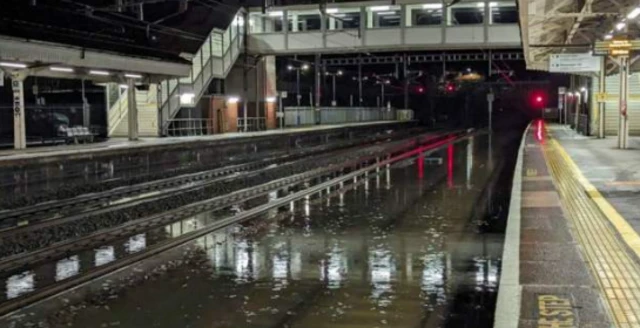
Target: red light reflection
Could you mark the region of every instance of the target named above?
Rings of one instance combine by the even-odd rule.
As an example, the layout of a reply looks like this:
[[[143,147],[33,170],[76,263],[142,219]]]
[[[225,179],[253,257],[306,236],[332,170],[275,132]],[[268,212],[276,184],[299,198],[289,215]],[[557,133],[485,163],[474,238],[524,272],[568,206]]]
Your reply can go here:
[[[448,145],[447,151],[448,155],[447,161],[447,179],[448,187],[452,189],[454,185],[453,180],[453,174],[454,150],[453,145],[452,143]]]
[[[543,129],[544,129],[543,120],[537,120],[536,129],[536,138],[538,141],[538,142],[542,143],[544,142],[544,138]]]

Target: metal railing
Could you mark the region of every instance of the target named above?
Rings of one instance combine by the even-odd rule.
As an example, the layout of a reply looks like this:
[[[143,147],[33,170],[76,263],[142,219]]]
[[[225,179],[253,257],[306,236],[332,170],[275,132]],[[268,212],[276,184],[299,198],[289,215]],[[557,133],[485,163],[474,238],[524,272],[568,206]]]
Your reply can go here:
[[[265,131],[266,129],[266,119],[263,117],[248,117],[247,120],[247,132],[261,131]],[[244,132],[244,122],[245,122],[244,118],[238,118],[237,121],[237,128],[238,132]]]
[[[194,97],[191,106],[198,102],[203,93],[213,78],[225,78],[239,55],[243,51],[244,43],[244,26],[243,19],[244,9],[239,9],[234,19],[226,30],[214,29],[209,35],[204,43],[192,59],[192,68],[189,76],[183,78],[166,80],[161,83],[160,112],[160,118],[162,122],[162,129],[168,133],[167,129],[182,106],[180,96],[184,93],[192,93]]]
[[[360,107],[298,107],[284,107],[284,126],[298,126],[318,124],[334,124],[360,122],[377,121],[392,120],[396,120],[396,109]]]
[[[108,136],[112,135],[124,117],[128,112],[128,101],[127,88],[122,88],[117,86],[119,95],[118,99],[113,104],[110,108],[108,114]],[[157,102],[157,87],[155,84],[151,84],[146,94],[136,89],[136,102],[142,102],[146,104],[152,104]],[[138,122],[141,124],[149,124],[153,126],[156,126],[157,117],[151,121],[147,122]]]
[[[194,118],[178,118],[170,120],[170,124],[168,124],[167,133],[170,136],[195,136],[208,135],[213,134],[214,123],[213,119],[207,118],[202,119]]]

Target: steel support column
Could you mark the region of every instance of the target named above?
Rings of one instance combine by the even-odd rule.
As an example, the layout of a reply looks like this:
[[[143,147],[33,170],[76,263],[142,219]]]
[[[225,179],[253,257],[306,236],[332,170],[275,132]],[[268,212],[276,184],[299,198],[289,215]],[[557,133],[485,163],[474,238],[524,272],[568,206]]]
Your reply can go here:
[[[13,101],[14,135],[14,149],[26,149],[27,145],[26,140],[25,107],[24,102],[24,87],[23,83],[26,78],[26,73],[22,72],[11,72],[11,77],[12,81]]]
[[[130,141],[138,140],[138,118],[135,87],[134,79],[128,77],[127,82],[128,89],[127,87],[128,117],[128,137]]]
[[[618,149],[628,149],[628,116],[627,114],[628,90],[629,58],[624,56],[620,58],[620,85],[619,108],[619,118],[618,141]]]
[[[598,103],[598,138],[605,138],[605,110],[606,104],[603,98]],[[601,57],[601,68],[599,76],[599,93],[602,95],[606,94],[606,56]]]

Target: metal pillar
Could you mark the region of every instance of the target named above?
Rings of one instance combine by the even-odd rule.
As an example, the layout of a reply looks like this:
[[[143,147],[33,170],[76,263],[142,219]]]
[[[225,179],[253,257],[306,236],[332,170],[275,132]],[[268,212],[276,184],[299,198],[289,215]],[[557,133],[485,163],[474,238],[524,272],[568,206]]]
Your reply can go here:
[[[381,101],[382,107],[384,107],[385,101],[385,84],[383,80],[381,83]]]
[[[620,59],[620,86],[619,109],[619,118],[618,141],[618,149],[628,149],[628,118],[627,113],[628,91],[629,58],[626,56],[621,56]]]
[[[332,106],[336,106],[337,105],[336,96],[336,73],[332,74],[332,96],[333,100],[332,102]]]
[[[403,53],[403,68],[404,88],[404,109],[408,109],[409,107],[409,77],[407,65],[407,55]]]
[[[488,111],[488,127],[489,133],[492,133],[492,110],[493,106],[494,96],[493,91],[492,93],[491,89],[487,95]]]
[[[89,104],[86,97],[85,85],[85,81],[83,78],[81,81],[81,92],[83,111],[83,126],[84,126],[88,128],[90,127],[90,109]]]
[[[300,92],[300,68],[297,68],[296,71],[296,90],[297,106],[301,106],[301,100],[302,96]]]
[[[13,100],[14,135],[14,149],[26,149],[27,146],[26,141],[25,106],[24,105],[24,88],[23,83],[27,73],[19,72],[12,72],[11,75],[12,82]]]
[[[138,118],[135,87],[134,79],[130,78],[126,80],[128,88],[127,88],[128,116],[128,136],[130,141],[134,141],[138,140]]]
[[[598,138],[605,138],[605,110],[606,104],[603,98],[598,104]],[[606,94],[606,56],[603,56],[601,60],[601,68],[599,76],[599,93],[602,95]]]
[[[362,67],[361,60],[358,60],[358,91],[359,99],[358,106],[360,106],[361,108],[363,101],[363,97],[362,78]],[[358,58],[360,59],[360,55]]]

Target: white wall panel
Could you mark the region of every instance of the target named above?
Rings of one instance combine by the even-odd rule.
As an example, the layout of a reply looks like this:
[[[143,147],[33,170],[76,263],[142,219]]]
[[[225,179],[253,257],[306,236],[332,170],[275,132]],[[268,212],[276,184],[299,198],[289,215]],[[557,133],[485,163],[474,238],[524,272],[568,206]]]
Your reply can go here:
[[[362,45],[362,39],[358,37],[358,30],[348,30],[346,31],[329,31],[327,35],[327,48],[333,48],[358,47]]]
[[[437,44],[442,42],[442,31],[441,27],[411,27],[405,29],[405,44],[415,45],[418,44]]]
[[[268,52],[279,51],[283,51],[285,44],[285,38],[284,34],[277,33],[279,34],[253,34],[249,35],[248,44],[250,49],[257,52],[264,51]]]
[[[366,30],[366,46],[395,45],[401,45],[401,28],[397,28],[381,29],[376,29]]]
[[[521,39],[520,36],[520,32],[519,28],[517,24],[508,24],[504,25],[489,26],[488,31],[488,42],[497,44],[502,43],[520,43]]]
[[[450,26],[446,28],[446,43],[450,44],[467,43],[484,43],[484,26],[475,25],[473,26]]]
[[[289,49],[294,49],[298,50],[307,49],[319,49],[323,48],[322,32],[299,32],[295,33],[288,33],[288,45]]]

